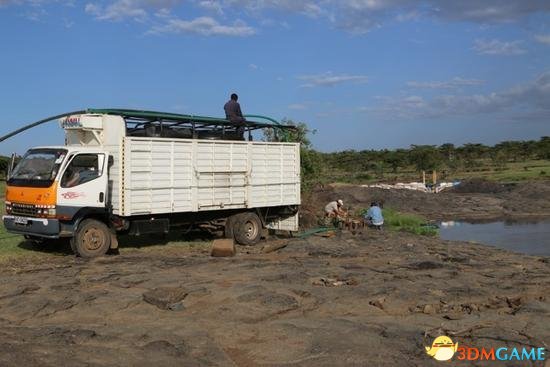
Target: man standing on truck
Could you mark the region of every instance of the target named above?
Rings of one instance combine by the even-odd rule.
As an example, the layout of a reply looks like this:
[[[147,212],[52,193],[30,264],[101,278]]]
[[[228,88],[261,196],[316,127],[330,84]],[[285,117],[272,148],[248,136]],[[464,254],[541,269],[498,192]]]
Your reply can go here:
[[[244,140],[244,127],[246,120],[243,115],[241,110],[240,105],[237,101],[238,101],[238,94],[234,93],[230,95],[230,100],[224,105],[224,109],[226,117],[229,121],[237,126],[237,133],[240,138]]]

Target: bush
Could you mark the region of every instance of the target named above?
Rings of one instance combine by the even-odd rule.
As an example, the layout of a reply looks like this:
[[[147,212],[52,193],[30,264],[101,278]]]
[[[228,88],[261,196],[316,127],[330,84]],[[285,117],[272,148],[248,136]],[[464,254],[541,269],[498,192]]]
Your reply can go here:
[[[366,173],[359,173],[354,176],[354,179],[357,181],[367,181],[372,179],[372,176],[370,174]]]

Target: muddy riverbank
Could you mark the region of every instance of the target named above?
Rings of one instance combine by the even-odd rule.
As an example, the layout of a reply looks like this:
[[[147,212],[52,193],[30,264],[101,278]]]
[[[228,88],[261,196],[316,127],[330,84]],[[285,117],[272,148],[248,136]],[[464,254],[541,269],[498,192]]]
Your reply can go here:
[[[367,207],[371,201],[382,202],[385,207],[390,207],[406,213],[420,214],[430,220],[482,220],[512,218],[550,218],[550,181],[534,181],[514,185],[488,184],[477,183],[473,184],[466,184],[461,189],[444,191],[438,194],[433,194],[410,190],[405,190],[370,188],[355,185],[337,184],[317,188],[306,198],[304,223],[308,224],[311,220],[310,214],[317,215],[321,213],[324,205],[331,200],[343,199],[346,205],[352,212]]]

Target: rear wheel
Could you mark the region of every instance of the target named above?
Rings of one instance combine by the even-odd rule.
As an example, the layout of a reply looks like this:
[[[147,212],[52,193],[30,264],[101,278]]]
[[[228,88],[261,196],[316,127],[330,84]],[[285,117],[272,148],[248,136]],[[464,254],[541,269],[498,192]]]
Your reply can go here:
[[[74,236],[71,240],[71,248],[76,255],[86,258],[98,257],[104,255],[109,250],[111,241],[109,228],[103,223],[94,219],[85,219],[80,225]]]
[[[243,213],[236,216],[233,228],[235,240],[239,243],[245,245],[255,245],[260,241],[262,232],[262,224],[260,219],[257,214],[249,212],[247,213]]]
[[[224,237],[227,238],[234,239],[235,237],[234,233],[235,231],[235,220],[238,216],[239,215],[234,215],[227,218],[225,223],[224,230]]]

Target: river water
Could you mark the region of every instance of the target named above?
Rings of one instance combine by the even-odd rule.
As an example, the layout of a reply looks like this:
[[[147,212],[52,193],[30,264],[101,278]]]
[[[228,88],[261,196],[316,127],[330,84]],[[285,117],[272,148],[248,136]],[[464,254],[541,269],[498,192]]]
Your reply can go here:
[[[544,221],[522,222],[500,221],[487,223],[447,222],[440,222],[440,238],[447,240],[472,241],[530,255],[541,255],[550,256],[550,220]]]

